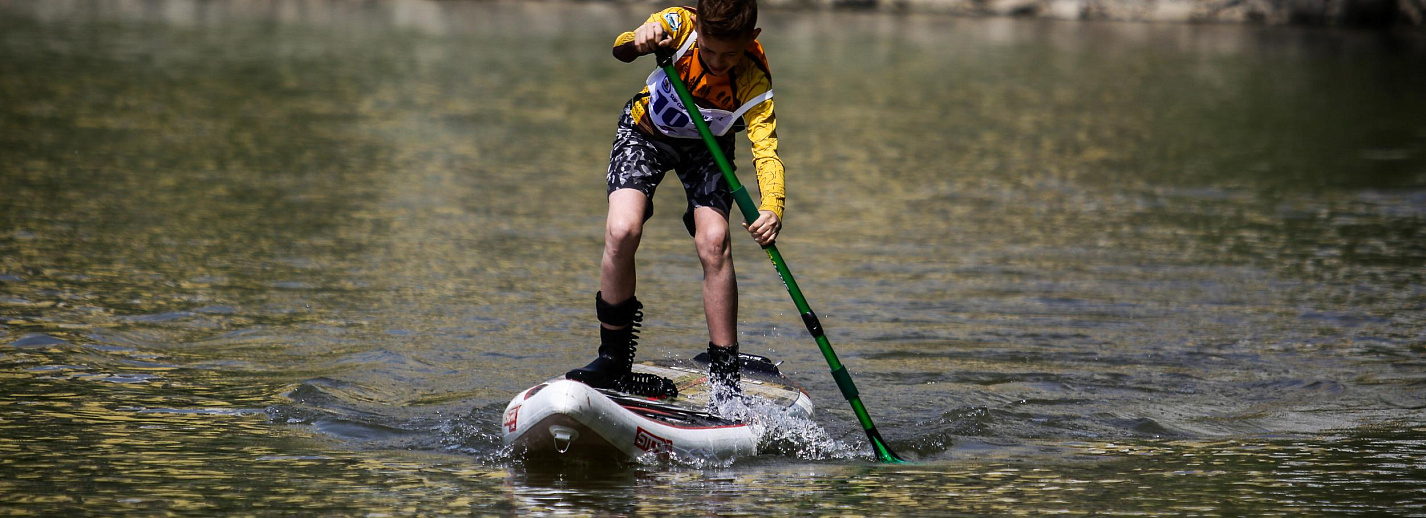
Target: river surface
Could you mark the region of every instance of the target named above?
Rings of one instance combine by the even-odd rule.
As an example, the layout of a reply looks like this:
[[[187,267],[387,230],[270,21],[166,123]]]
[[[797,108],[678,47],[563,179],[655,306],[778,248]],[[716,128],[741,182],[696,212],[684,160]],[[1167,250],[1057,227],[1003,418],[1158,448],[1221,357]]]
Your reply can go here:
[[[776,357],[820,406],[814,422],[779,428],[758,457],[631,466],[529,465],[500,450],[499,415],[512,394],[592,358],[607,156],[618,112],[653,66],[617,63],[607,49],[615,34],[641,23],[650,7],[601,4],[295,1],[224,2],[152,1],[38,2],[0,0],[0,514],[291,514],[376,516],[424,514],[847,515],[897,514],[1426,515],[1426,35],[1313,29],[1049,22],[861,13],[764,11],[761,26],[772,64],[789,195],[782,249],[884,436],[914,465],[879,465],[767,260],[747,236],[736,235],[743,351]],[[662,189],[638,259],[647,319],[642,357],[692,357],[706,343],[697,259],[678,219],[683,196],[675,181]],[[746,144],[739,136],[740,172],[753,185]]]

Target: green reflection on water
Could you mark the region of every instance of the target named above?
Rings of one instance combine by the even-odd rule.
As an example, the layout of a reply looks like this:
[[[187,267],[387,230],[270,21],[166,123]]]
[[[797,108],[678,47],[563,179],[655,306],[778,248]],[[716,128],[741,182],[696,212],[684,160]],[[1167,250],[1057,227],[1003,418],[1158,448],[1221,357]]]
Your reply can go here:
[[[0,506],[17,513],[291,513],[882,514],[890,513],[1345,514],[1421,509],[1423,289],[1426,234],[1426,111],[1420,37],[1252,28],[1049,23],[931,17],[773,12],[766,17],[791,194],[783,248],[893,446],[924,462],[904,468],[869,466],[795,448],[725,467],[527,467],[501,457],[495,432],[505,397],[586,358],[594,338],[589,307],[601,239],[604,164],[616,112],[649,70],[610,61],[603,47],[646,8],[558,4],[277,2],[277,12],[236,2],[82,5],[0,3],[0,473]],[[863,441],[777,283],[750,242],[738,240],[744,343],[777,357],[821,404],[820,431],[851,452]],[[704,340],[696,260],[677,220],[678,189],[664,188],[640,256],[652,356],[692,354]]]

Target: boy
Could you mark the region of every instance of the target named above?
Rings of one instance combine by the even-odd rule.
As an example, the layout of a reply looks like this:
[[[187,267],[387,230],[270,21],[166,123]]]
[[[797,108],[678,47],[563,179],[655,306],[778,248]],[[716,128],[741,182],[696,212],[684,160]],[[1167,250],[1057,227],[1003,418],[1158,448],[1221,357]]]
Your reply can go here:
[[[740,366],[736,336],[737,287],[731,255],[728,216],[733,200],[722,174],[662,70],[657,68],[646,82],[646,87],[625,105],[612,151],[607,177],[608,213],[600,285],[595,301],[601,339],[598,358],[584,367],[567,372],[567,378],[601,388],[610,388],[652,397],[675,397],[678,389],[666,377],[631,373],[643,308],[634,295],[636,282],[634,257],[645,221],[652,216],[654,191],[669,168],[675,170],[689,197],[683,220],[694,241],[704,274],[703,301],[709,332],[710,379],[714,396],[710,401],[715,412],[740,395]],[[654,14],[636,30],[618,35],[612,54],[626,64],[661,47],[675,52],[675,68],[690,90],[724,153],[732,160],[734,132],[745,129],[750,140],[761,195],[760,218],[745,227],[760,245],[772,244],[780,231],[784,199],[784,169],[778,157],[770,73],[758,36],[756,0],[699,0],[697,8],[673,7]]]

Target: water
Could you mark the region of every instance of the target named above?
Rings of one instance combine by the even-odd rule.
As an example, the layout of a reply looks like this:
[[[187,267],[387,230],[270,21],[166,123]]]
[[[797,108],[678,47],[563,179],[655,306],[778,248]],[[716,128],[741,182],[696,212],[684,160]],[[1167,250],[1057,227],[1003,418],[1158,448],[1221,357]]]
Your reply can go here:
[[[500,410],[513,393],[589,358],[595,338],[592,303],[602,239],[603,173],[616,114],[651,66],[618,64],[605,50],[613,35],[643,19],[646,7],[545,3],[166,2],[0,2],[0,479],[0,508],[11,514],[419,513],[806,514],[1072,513],[1205,515],[1426,514],[1426,97],[1426,40],[1417,35],[1252,27],[1066,23],[847,13],[765,12],[763,26],[774,69],[790,197],[781,247],[886,438],[916,465],[878,466],[771,268],[749,239],[737,238],[743,348],[779,358],[820,405],[815,422],[783,428],[764,455],[723,466],[528,466],[502,454],[497,433]],[[642,356],[692,356],[705,340],[697,260],[678,220],[679,189],[663,189],[639,259],[649,326]],[[738,161],[745,181],[752,175],[743,146]]]

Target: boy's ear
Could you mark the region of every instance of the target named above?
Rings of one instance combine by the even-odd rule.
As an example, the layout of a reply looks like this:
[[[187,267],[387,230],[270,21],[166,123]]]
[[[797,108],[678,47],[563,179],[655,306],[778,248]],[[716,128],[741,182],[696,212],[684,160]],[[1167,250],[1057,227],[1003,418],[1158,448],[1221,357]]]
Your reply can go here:
[[[750,33],[750,37],[749,40],[756,40],[756,38],[760,35],[761,29],[762,28],[756,28]]]

